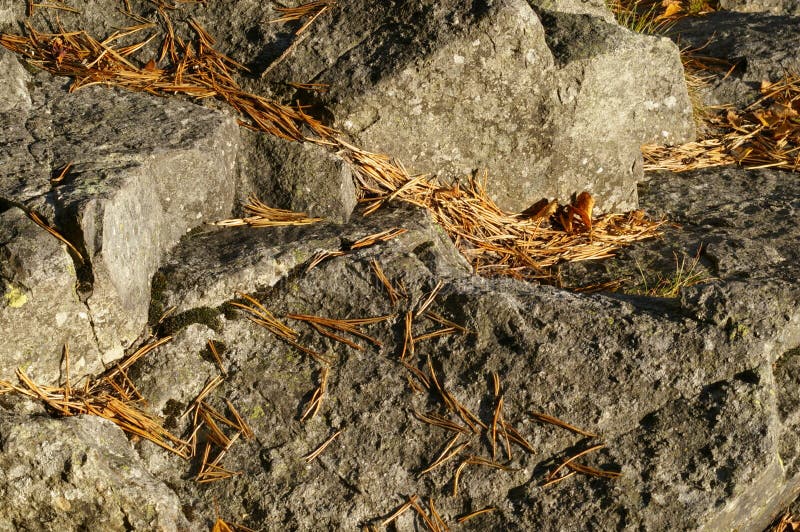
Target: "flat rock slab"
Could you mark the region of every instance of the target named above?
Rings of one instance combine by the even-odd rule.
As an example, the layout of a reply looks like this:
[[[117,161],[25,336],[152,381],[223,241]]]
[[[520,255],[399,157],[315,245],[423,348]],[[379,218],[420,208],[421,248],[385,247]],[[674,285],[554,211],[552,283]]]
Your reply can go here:
[[[146,323],[152,275],[164,255],[191,227],[230,216],[234,196],[239,130],[233,118],[178,99],[157,99],[152,96],[92,86],[69,95],[64,80],[41,74],[31,79],[10,54],[0,49],[0,59],[11,74],[2,99],[26,103],[0,112],[3,164],[0,168],[0,201],[3,209],[35,210],[76,247],[81,256],[72,253],[71,267],[53,269],[52,261],[32,261],[33,255],[15,251],[31,246],[16,239],[32,237],[28,228],[15,230],[2,241],[3,259],[17,261],[3,266],[3,270],[24,271],[24,279],[3,275],[2,292],[20,290],[30,301],[24,311],[5,303],[0,309],[0,317],[8,326],[0,357],[5,363],[0,375],[8,377],[6,362],[20,363],[19,350],[50,353],[62,347],[53,344],[60,340],[45,334],[31,335],[29,314],[48,290],[32,283],[36,279],[46,279],[62,288],[51,294],[65,304],[62,309],[54,298],[33,322],[59,327],[50,314],[73,316],[75,301],[83,305],[97,345],[87,352],[86,372],[101,369],[98,349],[104,362],[114,361],[140,336]],[[50,181],[63,173],[63,180],[54,183]],[[82,340],[75,338],[77,345],[88,348]],[[71,284],[71,294],[61,293]]]

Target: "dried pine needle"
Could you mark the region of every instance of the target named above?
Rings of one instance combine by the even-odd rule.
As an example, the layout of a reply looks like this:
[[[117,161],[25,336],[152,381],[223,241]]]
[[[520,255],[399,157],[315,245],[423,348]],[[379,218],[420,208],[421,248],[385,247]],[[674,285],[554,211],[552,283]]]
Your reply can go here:
[[[461,524],[480,515],[496,511],[496,507],[488,507],[478,510],[457,518],[457,523]]]
[[[396,519],[410,508],[411,508],[417,499],[417,495],[412,495],[414,496],[409,497],[408,501],[402,505],[392,514],[383,521],[380,526],[385,527],[389,524],[396,520]]]
[[[588,432],[573,426],[557,418],[541,413],[530,413],[534,418],[539,421],[557,426],[578,434],[591,438],[598,438],[596,434]]]
[[[551,480],[556,477],[557,473],[563,468],[568,466],[575,460],[592,452],[604,447],[604,444],[598,444],[582,451],[568,458],[564,461],[558,466],[548,475],[547,480]]]
[[[336,438],[343,432],[343,429],[338,431],[331,436],[316,449],[309,454],[304,457],[306,462],[310,462],[317,458],[333,441]]]

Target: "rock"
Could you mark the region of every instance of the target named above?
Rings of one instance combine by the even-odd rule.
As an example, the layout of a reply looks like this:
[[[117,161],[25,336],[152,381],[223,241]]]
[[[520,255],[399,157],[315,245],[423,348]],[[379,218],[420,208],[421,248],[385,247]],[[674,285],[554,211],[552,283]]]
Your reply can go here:
[[[0,409],[0,439],[3,443],[0,455],[0,528],[7,530],[33,529],[47,531],[98,529],[113,531],[134,530],[190,530],[175,493],[146,470],[120,429],[110,422],[94,416],[80,416],[58,420],[45,417],[20,417],[11,415]]]
[[[741,107],[747,106],[760,96],[758,90],[762,81],[776,81],[784,76],[784,72],[800,71],[800,60],[795,52],[800,44],[800,34],[797,30],[800,18],[756,13],[741,13],[720,11],[698,18],[692,17],[681,19],[670,30],[671,37],[677,40],[681,46],[700,49],[699,55],[720,59],[735,67],[727,77],[727,67],[719,72],[707,98],[708,105],[731,104]]]
[[[348,221],[357,203],[357,191],[350,166],[337,156],[313,144],[288,141],[259,133],[247,132],[240,158],[240,174],[243,182],[239,187],[240,202],[245,202],[248,195],[254,195],[262,199],[268,199],[271,206],[305,213],[313,217],[321,217],[327,220],[340,223]]]
[[[9,161],[0,174],[0,198],[23,207],[36,209],[82,252],[83,261],[76,258],[72,276],[78,278],[78,295],[85,304],[100,351],[106,363],[119,358],[143,331],[149,306],[151,277],[163,256],[186,231],[202,223],[229,217],[233,202],[238,129],[233,120],[219,113],[177,100],[156,100],[148,95],[91,87],[66,96],[60,82],[40,75],[37,81],[41,86],[31,93],[32,107],[26,115],[22,109],[3,114]],[[52,338],[39,335],[38,350],[53,351]],[[73,163],[61,183],[49,183],[69,163]],[[51,268],[48,263],[26,264],[26,268],[39,269]],[[57,313],[75,314],[68,305]],[[28,333],[11,330],[11,339]]]
[[[3,332],[4,341],[0,343],[0,380],[16,382],[15,370],[22,367],[32,379],[42,383],[54,384],[66,377],[63,371],[62,348],[66,343],[70,349],[70,370],[73,381],[102,370],[102,357],[97,345],[89,312],[75,291],[77,280],[74,264],[64,245],[36,225],[20,209],[9,207],[0,216],[0,291],[4,294],[0,305],[0,328]]]
[[[0,77],[3,81],[0,87],[0,113],[7,113],[14,110],[21,111],[28,111],[31,106],[30,96],[26,85],[30,80],[30,76],[24,69],[12,53],[1,47],[0,48]]]
[[[800,16],[800,3],[795,0],[720,0],[719,7],[727,11],[744,12],[748,13],[755,12],[761,12],[779,15],[785,15]]]
[[[457,2],[428,7],[418,2],[406,2],[404,6],[376,8],[370,3],[351,3],[320,19],[312,36],[299,44],[291,59],[268,73],[266,80],[304,80],[331,84],[325,95],[299,95],[326,109],[335,119],[334,123],[367,149],[396,155],[413,172],[433,172],[447,178],[463,176],[475,170],[488,171],[495,184],[489,189],[502,207],[521,210],[543,196],[566,197],[587,187],[598,195],[601,210],[636,206],[634,182],[641,175],[636,162],[639,145],[647,139],[678,143],[694,135],[677,49],[665,40],[635,35],[596,17],[535,11],[523,0],[509,0],[481,8]],[[599,35],[588,47],[571,46],[589,35]]]

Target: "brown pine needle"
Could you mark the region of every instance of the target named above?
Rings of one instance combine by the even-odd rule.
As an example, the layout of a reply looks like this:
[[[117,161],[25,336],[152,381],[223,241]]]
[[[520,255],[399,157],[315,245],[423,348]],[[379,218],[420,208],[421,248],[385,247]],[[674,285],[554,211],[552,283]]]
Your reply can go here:
[[[226,397],[226,404],[229,410],[234,417],[239,430],[245,439],[249,440],[254,438],[254,434],[252,430],[245,420],[241,416],[230,401]]]
[[[420,306],[415,314],[416,319],[417,318],[424,314],[432,303],[444,284],[442,280],[439,280],[428,296]]]
[[[428,506],[430,511],[430,514],[434,524],[440,532],[448,532],[449,528],[444,521],[437,511],[434,504],[433,498],[429,496],[429,502]]]
[[[416,500],[412,502],[412,506],[417,513],[422,519],[427,529],[432,532],[439,532],[438,526],[434,523],[428,515]]]
[[[400,357],[401,362],[405,363],[404,361],[407,355],[414,356],[415,349],[412,328],[413,313],[409,311],[405,314],[404,325],[403,348]]]
[[[559,471],[565,467],[569,466],[573,461],[585,455],[604,447],[604,444],[599,444],[592,447],[586,449],[568,458],[564,461],[557,467],[548,475],[547,480],[551,480],[556,477]]]
[[[603,478],[614,479],[621,476],[621,472],[598,469],[572,462],[571,462],[566,465],[569,469],[575,472],[585,474],[591,476]]]
[[[227,377],[227,373],[225,370],[220,356],[216,348],[216,344],[210,338],[207,343],[210,351],[213,357],[215,362],[223,377]]]
[[[310,261],[305,271],[308,272],[324,261],[331,258],[338,257],[346,255],[346,252],[341,251],[337,250],[336,251],[328,250],[322,250],[315,254]]]
[[[26,213],[30,219],[68,247],[79,260],[82,264],[84,260],[82,255],[75,246],[64,237],[46,222],[34,211],[31,210],[26,212]]]
[[[398,302],[399,298],[397,292],[391,283],[386,276],[377,259],[372,259],[371,265],[376,276],[386,290],[392,304],[393,306]]]
[[[495,459],[496,457],[496,443],[497,429],[498,421],[501,420],[501,415],[503,404],[503,397],[504,396],[500,395],[497,400],[495,409],[493,415],[491,426],[491,436],[492,454],[492,458]]]
[[[246,213],[251,216],[243,218],[231,219],[223,220],[212,223],[212,225],[231,227],[239,226],[264,227],[275,227],[298,226],[313,224],[323,221],[323,219],[310,217],[305,213],[273,208],[268,206],[253,196],[250,196],[247,203],[244,207]]]
[[[426,389],[430,389],[430,381],[426,375],[421,371],[417,368],[406,362],[401,360],[401,362],[405,368],[415,375],[415,376]]]
[[[541,413],[531,413],[532,416],[539,421],[557,426],[578,434],[591,438],[597,438],[597,435],[580,429],[573,426],[557,418]]]
[[[447,328],[451,328],[455,329],[463,334],[470,332],[466,328],[451,321],[446,319],[439,315],[430,311],[425,312],[425,317],[433,321],[446,326]]]
[[[432,463],[418,474],[419,477],[433,470],[442,465],[453,457],[458,455],[461,451],[469,445],[469,443],[464,443],[455,448],[451,453],[450,451],[461,436],[458,432],[448,443],[442,451]]]
[[[471,434],[474,432],[466,427],[460,425],[446,418],[434,413],[422,414],[415,410],[414,414],[417,419],[431,425],[440,427],[454,432],[466,434]]]
[[[382,316],[374,318],[354,319],[344,319],[326,318],[317,316],[300,314],[286,314],[287,318],[318,325],[350,334],[366,340],[379,348],[382,347],[381,342],[374,338],[360,331],[359,327],[363,325],[375,323],[391,319],[391,316]]]
[[[409,497],[408,501],[402,505],[391,515],[381,523],[380,527],[385,527],[389,524],[397,519],[401,515],[409,509],[415,503],[417,499],[417,495],[412,495],[414,496]]]
[[[325,336],[333,340],[359,351],[364,351],[363,347],[341,336],[335,334],[326,330],[320,325],[314,322],[309,323],[316,331]]]
[[[57,177],[51,179],[50,181],[53,185],[61,183],[74,163],[70,161],[64,166]]]
[[[564,475],[548,480],[540,486],[543,488],[548,487],[564,480],[575,475],[576,473],[575,471],[571,471]]]
[[[317,458],[333,441],[337,437],[343,432],[343,428],[335,433],[324,442],[316,449],[305,457],[306,462],[310,462]]]
[[[413,338],[412,341],[414,343],[418,343],[423,341],[428,340],[442,336],[451,335],[459,331],[457,328],[451,327],[441,329],[437,330],[426,333]]]
[[[496,511],[496,507],[487,507],[457,518],[457,523],[461,524],[480,515]]]
[[[327,384],[327,380],[329,371],[328,367],[324,367],[321,369],[320,380],[320,384],[315,390],[300,420],[303,421],[310,415],[310,419],[314,418],[322,404],[326,390]]]

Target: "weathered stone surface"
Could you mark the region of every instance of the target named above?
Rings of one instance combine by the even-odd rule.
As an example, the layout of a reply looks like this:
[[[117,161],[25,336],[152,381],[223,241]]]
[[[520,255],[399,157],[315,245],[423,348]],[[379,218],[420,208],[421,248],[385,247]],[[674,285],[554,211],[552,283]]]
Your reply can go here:
[[[189,530],[188,522],[181,510],[181,504],[175,493],[145,469],[121,430],[108,421],[92,416],[81,416],[59,420],[42,417],[19,417],[0,409],[0,530],[29,530],[58,531],[87,529],[116,531]]]
[[[787,15],[800,16],[800,3],[796,0],[721,0],[719,4],[721,8],[728,11],[745,12],[763,12],[778,15]]]
[[[26,85],[30,80],[30,76],[24,69],[12,53],[0,47],[0,81],[0,113],[6,113],[13,110],[22,111],[27,111],[31,105],[30,97]]]
[[[240,155],[240,176],[239,194],[241,202],[245,202],[249,194],[268,201],[272,206],[302,212],[334,222],[347,222],[357,203],[357,193],[350,166],[339,157],[313,144],[288,141],[258,133],[244,132],[244,145]]]
[[[72,276],[78,278],[77,294],[85,303],[100,352],[106,362],[119,358],[141,333],[146,322],[151,278],[163,255],[188,230],[202,223],[229,216],[233,202],[238,129],[232,118],[177,100],[156,100],[146,95],[91,87],[72,94],[64,93],[63,82],[40,74],[30,95],[32,104],[26,114],[24,105],[2,114],[5,155],[9,158],[0,171],[0,198],[37,210],[79,249],[85,260],[75,260]],[[21,338],[35,339],[23,330],[30,324],[19,314],[8,330],[8,346],[25,345],[25,352],[36,351]],[[67,163],[73,164],[61,183],[51,184],[50,179]],[[53,337],[39,335],[39,351],[52,352]],[[37,270],[50,268],[50,263],[28,263],[25,267]],[[56,314],[74,314],[70,303]],[[42,290],[32,285],[29,290]]]
[[[211,500],[224,500],[227,515],[247,514],[264,526],[351,528],[383,520],[411,494],[433,497],[446,520],[489,505],[499,510],[469,524],[474,529],[565,529],[589,525],[599,529],[755,529],[764,528],[800,486],[794,458],[798,455],[792,383],[796,380],[791,349],[800,343],[800,295],[794,258],[800,250],[791,225],[797,206],[797,180],[779,171],[713,170],[689,176],[654,177],[641,192],[645,205],[684,224],[684,232],[671,235],[677,249],[689,249],[707,236],[706,265],[716,259],[715,282],[684,290],[682,301],[609,294],[586,296],[551,288],[470,277],[458,262],[447,261],[434,269],[422,257],[424,248],[434,257],[446,251],[413,212],[380,213],[338,229],[355,237],[402,222],[415,224],[409,233],[383,246],[328,260],[306,273],[302,263],[310,252],[292,261],[274,254],[281,240],[287,249],[335,249],[340,242],[322,226],[273,231],[233,230],[228,246],[219,231],[187,237],[164,270],[164,301],[191,317],[191,305],[214,316],[179,333],[171,349],[186,353],[171,369],[168,356],[142,364],[135,375],[172,418],[188,404],[189,396],[162,385],[158,381],[189,382],[185,365],[194,364],[202,381],[213,373],[204,344],[210,338],[222,347],[228,378],[209,400],[221,408],[226,397],[246,416],[258,439],[233,446],[225,462],[245,474],[200,492],[190,483],[181,483],[173,459],[142,449],[158,476],[181,485],[181,498],[193,501],[195,514],[211,520]],[[420,342],[409,360],[425,372],[429,355],[442,383],[456,398],[490,424],[494,407],[490,374],[495,371],[504,383],[504,413],[538,452],[530,456],[514,445],[511,473],[470,466],[462,474],[457,497],[452,496],[454,469],[470,454],[491,457],[487,437],[463,437],[470,450],[428,475],[418,475],[440,453],[453,434],[418,421],[413,412],[444,411],[436,393],[412,393],[396,360],[402,350],[403,313],[420,302],[439,278],[446,284],[431,309],[468,328],[472,333]],[[298,421],[319,378],[317,364],[223,304],[234,288],[253,293],[279,317],[291,312],[345,318],[395,314],[394,319],[368,329],[383,345],[360,352],[323,339],[293,320],[303,344],[334,357],[322,410],[313,421]],[[623,471],[615,482],[577,477],[550,488],[539,487],[549,469],[592,442],[534,421],[529,412],[548,412],[601,435],[606,447],[585,463]],[[392,305],[370,268],[371,258],[380,260],[390,279],[405,286],[410,298]],[[620,261],[635,272],[634,257],[650,258],[666,251],[658,242],[640,244]],[[301,459],[337,430],[344,431],[321,457],[308,465]],[[780,257],[762,251],[766,232],[774,231]],[[289,273],[259,277],[251,272],[272,270],[283,259]],[[437,327],[421,317],[415,319],[414,336]],[[231,285],[224,284],[224,268],[213,264],[231,264]],[[213,274],[202,277],[202,249]],[[398,527],[413,527],[410,513]],[[180,330],[191,319],[169,323]]]
[[[585,187],[597,193],[604,209],[636,206],[634,182],[642,173],[636,164],[638,146],[645,141],[679,142],[693,136],[690,108],[683,84],[677,49],[668,41],[636,35],[596,17],[535,11],[523,0],[509,0],[482,6],[462,2],[383,4],[379,7],[370,2],[352,2],[320,20],[313,35],[298,46],[291,59],[267,74],[265,81],[297,79],[331,84],[325,95],[298,95],[330,111],[335,123],[366,149],[391,153],[416,172],[434,172],[446,177],[460,177],[477,169],[489,171],[494,183],[490,190],[504,208],[521,209],[545,195],[564,197]]]
[[[800,72],[800,60],[796,52],[800,44],[800,17],[781,16],[753,13],[715,12],[700,18],[686,18],[679,21],[670,30],[671,36],[684,46],[701,49],[700,55],[721,59],[735,67],[729,76],[725,76],[726,72],[720,72],[708,98],[708,104],[733,104],[741,107],[751,104],[759,95],[758,90],[762,81],[777,81],[788,71]]]
[[[14,373],[17,368],[24,368],[28,375],[40,382],[55,383],[62,375],[62,346],[68,344],[71,350],[71,376],[76,379],[102,370],[101,356],[94,335],[88,309],[80,300],[75,290],[77,280],[73,261],[62,244],[31,221],[19,208],[7,207],[5,212],[0,213],[0,291],[4,295],[0,305],[0,328],[3,332],[3,340],[0,344],[0,380],[15,380]]]

